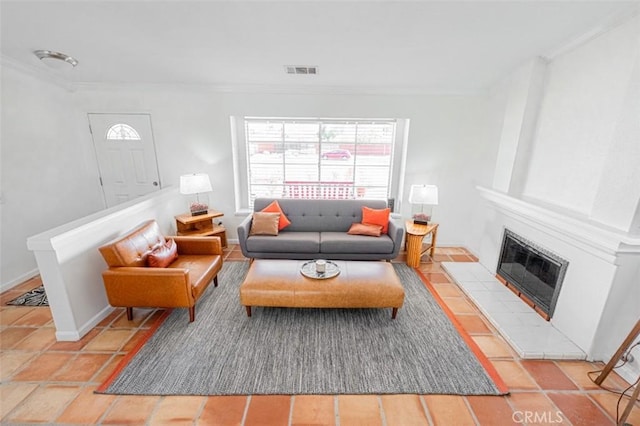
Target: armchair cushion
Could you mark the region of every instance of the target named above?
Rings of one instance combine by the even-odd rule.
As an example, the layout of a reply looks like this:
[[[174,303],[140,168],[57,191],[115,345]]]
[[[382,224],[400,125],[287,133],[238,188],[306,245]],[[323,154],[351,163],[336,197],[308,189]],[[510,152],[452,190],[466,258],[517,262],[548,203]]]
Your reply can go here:
[[[166,268],[178,258],[177,247],[176,242],[172,239],[168,239],[166,243],[154,249],[147,257],[147,265],[151,267],[157,267]]]

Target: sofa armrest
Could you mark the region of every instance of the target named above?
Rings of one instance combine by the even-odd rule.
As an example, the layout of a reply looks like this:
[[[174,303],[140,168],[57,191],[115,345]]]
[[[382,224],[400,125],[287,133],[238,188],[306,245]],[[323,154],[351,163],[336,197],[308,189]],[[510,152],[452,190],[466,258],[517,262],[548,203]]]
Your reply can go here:
[[[388,234],[390,238],[394,243],[394,253],[397,257],[402,246],[403,239],[404,235],[404,228],[402,224],[397,221],[390,219],[388,229]]]
[[[112,306],[153,306],[157,307],[192,306],[195,302],[190,282],[190,273],[188,269],[178,268],[130,267],[115,267],[102,272],[103,281],[109,302]]]
[[[246,241],[249,235],[251,227],[253,215],[249,214],[237,227],[237,231],[239,243],[242,252],[244,256],[250,257],[247,250]]]
[[[178,254],[213,254],[222,255],[223,252],[220,237],[214,236],[201,237],[189,236],[172,236],[177,246]]]

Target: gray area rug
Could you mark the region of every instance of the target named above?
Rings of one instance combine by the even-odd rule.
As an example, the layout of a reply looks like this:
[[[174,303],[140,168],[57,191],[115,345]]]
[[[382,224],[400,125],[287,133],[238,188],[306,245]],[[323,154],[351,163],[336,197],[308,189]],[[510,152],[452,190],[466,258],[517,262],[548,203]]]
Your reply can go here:
[[[44,286],[39,286],[6,303],[8,305],[23,306],[49,306],[47,296],[45,291]]]
[[[176,395],[318,394],[432,394],[495,395],[502,394],[430,293],[415,271],[403,264],[393,264],[406,292],[404,307],[399,310],[397,319],[391,321],[391,309],[320,309],[254,308],[253,316],[249,319],[239,301],[239,287],[248,268],[247,262],[226,262],[219,276],[219,287],[210,286],[196,307],[196,321],[189,324],[187,309],[175,309],[149,340],[110,384],[105,383],[98,392],[111,394]]]

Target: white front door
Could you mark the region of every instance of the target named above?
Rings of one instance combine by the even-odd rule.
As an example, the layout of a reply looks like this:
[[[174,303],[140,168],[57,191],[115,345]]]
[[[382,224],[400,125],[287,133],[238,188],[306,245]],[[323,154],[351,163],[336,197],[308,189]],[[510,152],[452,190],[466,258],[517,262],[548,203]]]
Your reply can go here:
[[[159,175],[150,117],[148,114],[105,114],[89,113],[89,122],[95,148],[101,181],[107,208],[160,189]]]

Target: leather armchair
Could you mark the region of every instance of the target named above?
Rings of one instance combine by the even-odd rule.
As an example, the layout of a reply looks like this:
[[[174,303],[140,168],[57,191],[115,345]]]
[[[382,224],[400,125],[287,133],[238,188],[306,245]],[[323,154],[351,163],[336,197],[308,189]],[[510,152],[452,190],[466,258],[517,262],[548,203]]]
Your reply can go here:
[[[198,237],[172,236],[177,245],[178,257],[167,268],[150,267],[146,266],[149,253],[159,246],[165,243],[165,239],[154,219],[142,224],[125,235],[99,248],[99,250],[109,267],[102,275],[105,288],[109,302],[113,307],[126,307],[128,320],[132,319],[133,307],[188,307],[191,323],[195,318],[195,304],[205,291],[212,280],[218,286],[217,275],[223,265],[221,241],[219,237]]]

